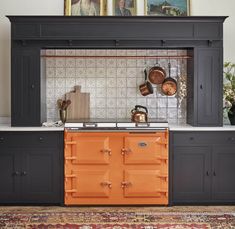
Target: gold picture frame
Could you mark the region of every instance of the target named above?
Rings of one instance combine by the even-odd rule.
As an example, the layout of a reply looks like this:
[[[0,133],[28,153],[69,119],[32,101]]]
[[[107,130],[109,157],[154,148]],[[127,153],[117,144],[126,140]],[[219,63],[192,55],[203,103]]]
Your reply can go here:
[[[80,7],[81,1],[85,1],[83,0],[64,0],[64,15],[67,16],[103,16],[107,15],[107,0],[90,0],[91,8],[90,6],[89,10],[87,14],[84,10],[84,13],[81,13],[81,5]]]
[[[172,0],[166,0],[168,1],[162,0],[145,0],[145,15],[150,16],[189,16],[190,14],[190,0],[176,0],[178,1]]]
[[[115,16],[136,16],[137,14],[137,0],[112,0],[112,15]],[[121,5],[124,1],[124,6],[122,11],[120,7],[119,6],[119,2],[123,1],[122,2]]]

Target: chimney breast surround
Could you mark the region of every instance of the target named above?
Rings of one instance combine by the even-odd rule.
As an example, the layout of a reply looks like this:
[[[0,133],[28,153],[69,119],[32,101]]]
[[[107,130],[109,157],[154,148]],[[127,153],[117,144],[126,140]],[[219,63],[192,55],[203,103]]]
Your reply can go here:
[[[182,49],[187,50],[187,54],[193,58],[187,60],[187,123],[196,126],[221,126],[223,123],[222,107],[223,65],[223,23],[226,17],[222,16],[198,16],[176,17],[139,16],[127,17],[114,17],[110,16],[98,17],[81,17],[73,16],[69,17],[59,16],[7,16],[11,22],[11,89],[11,122],[12,126],[39,126],[47,119],[46,104],[47,100],[46,91],[46,74],[42,74],[42,70],[40,60],[41,51],[45,49],[112,49],[116,50],[123,49]],[[68,84],[73,85],[73,79]]]

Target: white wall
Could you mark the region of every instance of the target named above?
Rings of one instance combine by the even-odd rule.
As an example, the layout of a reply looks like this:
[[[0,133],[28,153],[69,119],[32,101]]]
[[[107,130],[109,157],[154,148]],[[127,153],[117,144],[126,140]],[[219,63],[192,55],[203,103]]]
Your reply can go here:
[[[63,15],[63,10],[64,0],[4,0],[0,0],[0,116],[10,116],[10,23],[4,15]],[[225,23],[224,28],[224,61],[231,61],[235,62],[235,32],[234,28],[235,22],[235,15],[234,11],[235,7],[235,0],[227,0],[223,1],[219,0],[191,0],[191,15],[216,16],[229,16]],[[144,0],[137,0],[139,8],[139,14],[142,15],[144,11],[143,8]]]

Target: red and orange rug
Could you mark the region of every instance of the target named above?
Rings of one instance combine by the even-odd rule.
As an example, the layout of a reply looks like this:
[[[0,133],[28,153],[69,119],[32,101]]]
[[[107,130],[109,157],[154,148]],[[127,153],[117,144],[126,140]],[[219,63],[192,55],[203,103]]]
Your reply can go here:
[[[231,207],[228,212],[216,211],[210,210],[206,212],[202,210],[187,212],[186,212],[182,206],[182,211],[177,211],[171,208],[158,208],[79,208],[67,208],[45,207],[41,208],[19,207],[0,207],[0,229],[10,228],[19,229],[23,228],[32,229],[85,229],[136,229],[231,229],[235,229],[235,208]]]

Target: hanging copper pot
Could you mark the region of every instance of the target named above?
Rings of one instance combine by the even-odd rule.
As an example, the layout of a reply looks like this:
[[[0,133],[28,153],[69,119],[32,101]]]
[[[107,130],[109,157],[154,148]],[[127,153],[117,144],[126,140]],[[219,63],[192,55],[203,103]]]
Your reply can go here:
[[[171,65],[172,64],[168,63],[169,73],[169,77],[164,80],[161,87],[163,94],[168,95],[166,96],[171,96],[175,94],[177,91],[177,84],[176,80],[171,77]]]
[[[153,88],[151,84],[147,79],[147,71],[145,68],[144,72],[145,76],[145,82],[139,86],[139,89],[142,95],[145,96],[150,95],[148,94],[153,94]]]
[[[166,74],[165,70],[161,67],[160,66],[157,62],[156,65],[152,67],[149,71],[148,77],[150,82],[153,84],[162,84],[165,79],[166,75]]]

